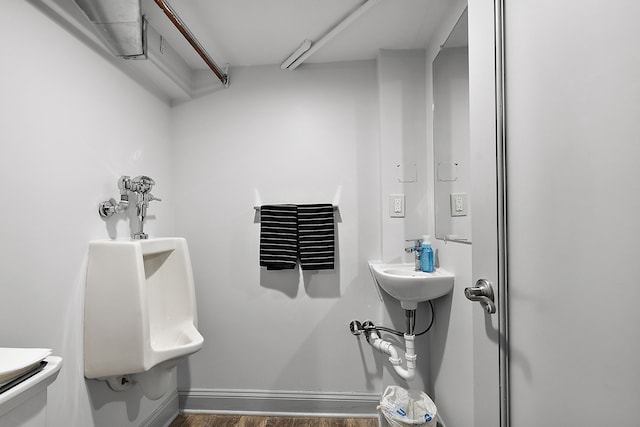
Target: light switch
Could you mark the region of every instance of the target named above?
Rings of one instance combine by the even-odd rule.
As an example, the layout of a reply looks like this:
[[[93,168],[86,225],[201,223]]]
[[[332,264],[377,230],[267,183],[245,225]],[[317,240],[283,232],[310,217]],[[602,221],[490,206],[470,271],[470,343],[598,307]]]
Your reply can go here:
[[[456,216],[467,216],[467,193],[451,193],[450,198],[451,216],[455,217]]]
[[[401,217],[399,218],[405,217],[405,194],[393,194],[389,196],[389,213],[390,217]]]

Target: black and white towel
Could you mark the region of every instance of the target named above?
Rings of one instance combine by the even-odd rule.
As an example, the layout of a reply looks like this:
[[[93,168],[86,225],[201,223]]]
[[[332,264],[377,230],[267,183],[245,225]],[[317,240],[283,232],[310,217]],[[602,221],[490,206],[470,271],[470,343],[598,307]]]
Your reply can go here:
[[[260,266],[264,266],[269,270],[277,270],[294,269],[297,262],[298,232],[297,213],[297,207],[294,205],[262,205],[260,212],[261,229],[260,240]]]
[[[332,204],[306,204],[304,205],[297,205],[298,221],[298,254],[302,270],[321,270],[334,269],[335,248],[334,217],[334,209]]]

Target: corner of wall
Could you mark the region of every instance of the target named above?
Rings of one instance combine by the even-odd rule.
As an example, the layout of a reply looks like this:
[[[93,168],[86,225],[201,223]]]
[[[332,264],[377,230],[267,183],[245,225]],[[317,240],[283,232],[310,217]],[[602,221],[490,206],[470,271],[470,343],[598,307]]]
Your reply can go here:
[[[426,140],[425,57],[424,50],[380,50],[378,57],[378,77],[380,104],[381,211],[382,259],[386,261],[409,261],[404,252],[405,239],[415,238],[427,233],[427,157],[425,145]],[[389,196],[393,194],[405,194],[405,218],[389,218]]]

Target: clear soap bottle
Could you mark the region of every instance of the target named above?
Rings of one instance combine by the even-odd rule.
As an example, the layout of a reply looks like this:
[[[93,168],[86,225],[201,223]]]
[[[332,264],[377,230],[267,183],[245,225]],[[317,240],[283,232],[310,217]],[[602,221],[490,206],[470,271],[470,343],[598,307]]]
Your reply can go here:
[[[433,272],[435,268],[434,265],[434,255],[433,250],[431,246],[430,235],[424,235],[422,245],[420,251],[420,261],[421,271],[426,272]]]

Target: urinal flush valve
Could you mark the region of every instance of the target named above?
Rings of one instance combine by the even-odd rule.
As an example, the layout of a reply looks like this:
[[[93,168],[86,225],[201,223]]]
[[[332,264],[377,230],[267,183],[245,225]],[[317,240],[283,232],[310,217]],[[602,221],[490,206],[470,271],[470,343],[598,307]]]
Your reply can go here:
[[[100,217],[104,219],[111,217],[112,215],[121,213],[128,209],[130,202],[130,194],[133,194],[134,200],[137,210],[136,214],[139,219],[140,225],[139,232],[131,234],[133,239],[147,239],[148,235],[143,232],[144,220],[147,215],[148,204],[152,201],[161,201],[161,199],[154,196],[150,192],[155,184],[154,180],[147,176],[139,176],[132,179],[128,176],[121,176],[118,181],[118,187],[120,191],[120,201],[118,202],[113,198],[100,203],[98,209]]]

